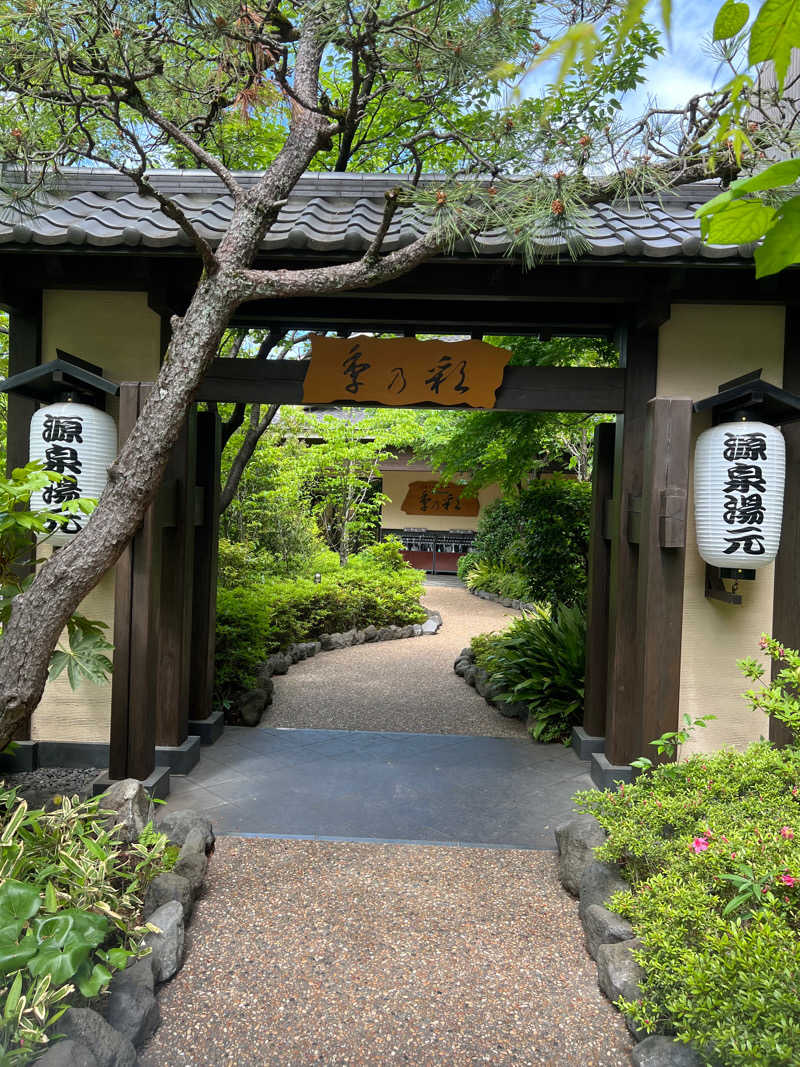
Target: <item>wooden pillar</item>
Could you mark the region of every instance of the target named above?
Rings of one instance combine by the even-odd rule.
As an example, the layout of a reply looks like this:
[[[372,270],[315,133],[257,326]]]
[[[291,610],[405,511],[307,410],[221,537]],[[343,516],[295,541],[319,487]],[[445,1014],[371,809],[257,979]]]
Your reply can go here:
[[[212,711],[214,676],[218,542],[218,510],[219,506],[221,434],[219,417],[215,410],[197,414],[196,484],[197,488],[194,551],[194,570],[189,705],[192,719],[207,719]]]
[[[648,403],[643,487],[639,541],[637,620],[641,674],[639,682],[641,735],[640,752],[657,762],[659,758],[649,743],[666,732],[677,729],[679,716],[681,649],[691,433],[693,405],[691,399],[658,397]]]
[[[155,768],[156,692],[156,657],[160,588],[161,528],[157,502],[148,509],[142,527],[120,557],[115,572],[114,662],[113,667],[109,775],[111,779],[130,777],[142,780],[148,778]],[[130,433],[152,386],[139,383],[123,383],[120,392],[119,437],[123,442]]]
[[[192,407],[183,431],[171,454],[160,493],[158,509],[161,527],[161,566],[160,611],[158,623],[156,705],[156,744],[160,746],[179,746],[185,741],[188,733],[192,616],[192,601],[195,519],[196,412]]]
[[[657,382],[658,327],[650,324],[631,328],[623,340],[621,362],[626,368],[625,402],[623,415],[617,419],[615,443],[614,497],[609,515],[612,535],[609,586],[609,675],[605,754],[611,765],[624,765],[641,753],[640,701],[638,693],[641,633],[637,623],[638,573],[638,545],[630,538],[635,535],[635,514],[641,503],[647,404],[655,395]]]
[[[589,736],[600,737],[605,735],[608,677],[608,636],[610,547],[606,526],[606,511],[612,494],[613,480],[615,427],[613,423],[601,423],[595,427],[593,457],[591,518],[587,598],[587,637],[584,715],[583,728]]]
[[[792,423],[783,428],[786,447],[786,477],[780,549],[775,563],[772,634],[786,646],[796,649],[800,648],[800,613],[797,602],[800,585],[800,423]],[[786,309],[783,385],[790,392],[800,394],[800,305],[790,305]],[[769,738],[777,745],[791,744],[793,734],[782,724],[770,718]],[[773,676],[779,671],[778,665],[773,665]]]

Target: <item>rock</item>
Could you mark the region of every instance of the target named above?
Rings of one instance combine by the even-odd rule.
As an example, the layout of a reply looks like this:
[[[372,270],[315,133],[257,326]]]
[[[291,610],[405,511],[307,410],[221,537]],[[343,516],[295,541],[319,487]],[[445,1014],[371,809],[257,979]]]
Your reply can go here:
[[[399,635],[401,639],[405,639],[410,638],[414,635],[413,627],[411,624],[401,627]]]
[[[513,607],[513,602],[512,598],[506,597],[500,597],[499,602],[501,605],[509,608]]]
[[[475,655],[471,647],[472,646],[465,646],[460,652],[457,659],[463,659],[470,663],[474,663],[475,659]]]
[[[109,986],[109,995],[104,1001],[106,1021],[136,1047],[141,1046],[154,1032],[160,1021],[160,1014],[154,992],[154,977],[150,958],[142,958],[124,970],[114,975]]]
[[[421,624],[415,623],[412,628],[413,634],[414,637],[418,637],[423,635],[423,630]]]
[[[579,915],[582,921],[589,906],[596,904],[605,905],[614,893],[627,891],[631,888],[622,877],[618,865],[614,863],[608,863],[592,860],[585,867],[579,882],[579,894],[580,898]]]
[[[356,630],[354,644],[359,645],[365,643],[365,634],[363,630]]]
[[[254,727],[260,722],[268,705],[270,698],[264,689],[258,688],[245,693],[236,703],[236,713],[244,726]]]
[[[559,874],[562,886],[575,896],[579,893],[581,877],[586,866],[594,860],[594,849],[603,844],[606,836],[605,832],[595,818],[590,815],[580,815],[556,828],[555,834],[559,855]]]
[[[293,664],[306,659],[307,655],[306,647],[304,643],[291,645],[291,647],[289,651]]]
[[[307,653],[307,658],[311,658],[315,656],[321,649],[321,645],[319,641],[312,641],[306,643]]]
[[[463,678],[468,685],[475,687],[476,683],[476,677],[478,673],[478,668],[473,665],[469,665],[464,671]]]
[[[140,782],[134,779],[125,779],[113,783],[102,798],[101,810],[111,812],[106,821],[109,827],[118,827],[118,840],[127,844],[136,840],[144,827],[153,820],[153,804]]]
[[[378,633],[378,629],[374,625],[370,624],[365,628],[364,633],[365,643],[374,642],[377,638]]]
[[[356,631],[352,629],[342,633],[343,645],[342,647],[350,647],[357,643],[356,638]]]
[[[391,640],[395,637],[390,627],[383,627],[378,630],[376,638],[377,642]]]
[[[598,970],[598,987],[612,1003],[621,997],[628,1001],[638,1000],[640,994],[640,984],[644,976],[644,971],[635,960],[633,956],[634,951],[642,950],[641,941],[635,938],[627,941],[600,945],[598,949],[596,959]]]
[[[528,705],[523,702],[512,702],[506,701],[500,698],[494,698],[494,705],[500,714],[507,718],[516,718],[525,721],[528,715]]]
[[[205,836],[205,846],[207,854],[214,847],[215,838],[211,823],[209,819],[190,810],[184,811],[173,811],[165,813],[158,821],[157,829],[166,834],[170,843],[182,847],[190,831],[196,827],[202,828]]]
[[[592,958],[596,960],[598,950],[601,945],[606,945],[629,940],[633,938],[634,932],[629,922],[601,905],[592,904],[587,908],[583,919],[587,950]]]
[[[163,905],[152,914],[148,921],[159,928],[160,933],[149,932],[144,939],[144,944],[152,950],[149,958],[153,975],[156,982],[163,982],[169,979],[179,970],[183,963],[185,943],[185,929],[183,917],[183,910],[179,902],[172,900]]]
[[[469,661],[459,658],[454,663],[453,669],[456,674],[463,677],[466,670],[470,665]]]
[[[170,901],[176,901],[181,905],[185,922],[190,917],[193,905],[193,897],[191,885],[188,879],[173,872],[161,873],[155,877],[148,887],[145,895],[143,907],[143,914],[146,919],[161,907]]]
[[[202,886],[207,869],[208,863],[205,846],[205,834],[202,828],[196,827],[190,830],[181,849],[173,870],[174,874],[184,878],[189,882],[194,898],[198,895]]]
[[[442,625],[442,617],[438,612],[434,611],[429,613],[427,620],[422,625],[422,633],[426,635],[431,635],[436,634]]]
[[[320,638],[322,649],[326,651],[343,649],[345,646],[344,634],[339,633],[324,635]]]
[[[644,1038],[631,1052],[631,1060],[634,1067],[701,1067],[702,1062],[699,1056],[691,1046],[660,1035],[652,1035]]]
[[[72,1007],[58,1020],[57,1030],[67,1038],[87,1047],[94,1056],[98,1067],[136,1067],[137,1057],[132,1042],[114,1029],[100,1014],[92,1009]]]
[[[87,1045],[70,1039],[53,1042],[44,1055],[36,1060],[36,1065],[45,1065],[45,1067],[98,1067],[98,1061],[94,1054]],[[54,1029],[58,1030],[57,1025]]]
[[[270,659],[272,660],[273,664],[272,674],[277,675],[287,675],[291,662],[290,658],[283,653],[275,653]]]
[[[482,669],[476,669],[474,685],[478,695],[485,696],[489,686],[489,677],[486,671]]]

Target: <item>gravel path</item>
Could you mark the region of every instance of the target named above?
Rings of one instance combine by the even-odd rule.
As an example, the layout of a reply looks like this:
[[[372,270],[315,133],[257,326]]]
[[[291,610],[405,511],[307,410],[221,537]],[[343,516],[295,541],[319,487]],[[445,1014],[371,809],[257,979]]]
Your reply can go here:
[[[558,885],[554,854],[544,852],[221,838],[210,867],[208,883],[188,933],[188,959],[182,971],[159,994],[163,1024],[141,1055],[142,1067],[238,1067],[413,1064],[417,1067],[446,1067],[550,1065],[554,1067],[622,1067],[629,1063],[630,1040],[621,1017],[598,992],[595,966],[584,951],[576,904]]]
[[[275,690],[274,703],[263,719],[263,726],[472,735],[526,738],[527,732],[521,721],[504,719],[452,670],[457,653],[478,633],[504,629],[518,613],[471,595],[461,587],[432,584],[426,587],[425,605],[442,613],[443,626],[437,635],[363,645],[326,653],[294,665],[286,676],[274,676]]]

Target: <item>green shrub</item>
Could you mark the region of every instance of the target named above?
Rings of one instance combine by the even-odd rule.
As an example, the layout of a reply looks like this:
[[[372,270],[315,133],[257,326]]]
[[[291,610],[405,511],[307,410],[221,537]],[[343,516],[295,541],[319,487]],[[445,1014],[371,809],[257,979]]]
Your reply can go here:
[[[536,606],[532,612],[514,620],[498,641],[490,645],[480,658],[500,696],[506,701],[527,703],[531,717],[530,732],[534,740],[546,743],[566,739],[571,727],[579,722],[583,713],[586,627],[585,611],[579,605],[560,605],[554,607]]]
[[[466,582],[467,575],[477,561],[479,557],[473,550],[460,557],[457,567],[457,576],[462,582]]]
[[[217,637],[215,687],[217,703],[224,707],[240,692],[255,685],[259,667],[267,656],[294,643],[316,637],[325,632],[340,632],[372,624],[376,626],[401,625],[424,621],[426,614],[420,603],[425,575],[404,563],[395,544],[371,546],[349,560],[347,566],[319,572],[322,580],[317,584],[312,578],[281,579],[269,576],[256,586],[219,590],[217,604]]]
[[[790,749],[779,750],[762,741],[742,753],[724,751],[654,768],[617,792],[578,794],[578,806],[597,817],[610,836],[598,853],[599,859],[621,862],[633,891],[615,896],[610,905],[630,920],[644,947],[639,958],[645,972],[641,1000],[621,1005],[647,1031],[674,1032],[680,1040],[691,1042],[712,1061],[728,1067],[788,1065],[800,1062],[800,1017],[797,1010],[797,985],[800,969],[800,752]]]
[[[526,582],[528,600],[571,603],[582,599],[585,593],[587,576],[591,490],[589,483],[556,477],[551,479],[534,481],[517,496],[499,500],[486,509],[480,519],[474,552],[481,562],[491,563],[492,570],[522,575]]]
[[[470,646],[475,658],[475,665],[481,669],[486,669],[486,659],[489,653],[494,650],[503,638],[503,634],[496,632],[484,633],[473,636],[470,642]]]
[[[151,878],[162,869],[167,837],[147,827],[139,842],[122,847],[116,828],[109,830],[102,817],[102,797],[78,803],[64,797],[53,811],[28,810],[27,803],[0,783],[0,983],[4,1005],[0,1025],[0,1063],[9,1067],[30,1062],[42,1049],[76,990],[89,1000],[98,996],[107,986],[115,969],[124,969],[131,957],[139,954],[146,929],[139,921],[143,894]]]

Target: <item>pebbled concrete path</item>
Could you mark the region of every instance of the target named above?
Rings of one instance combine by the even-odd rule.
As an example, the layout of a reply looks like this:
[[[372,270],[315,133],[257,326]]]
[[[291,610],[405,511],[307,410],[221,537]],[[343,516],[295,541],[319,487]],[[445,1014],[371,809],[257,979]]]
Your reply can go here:
[[[461,585],[432,583],[426,585],[425,605],[442,613],[443,626],[437,635],[364,645],[321,654],[293,666],[287,675],[275,677],[275,702],[263,720],[263,727],[283,727],[448,734],[527,738],[523,723],[503,718],[453,672],[453,661],[475,634],[504,629],[517,612],[470,595]]]
[[[140,1055],[142,1067],[302,1067],[312,1064],[382,1067],[390,1063],[424,1067],[625,1067],[631,1042],[622,1018],[597,990],[596,967],[585,952],[576,904],[559,886],[553,853],[224,838],[211,862],[207,885],[188,931],[188,956],[184,969],[159,992],[162,1025]]]

